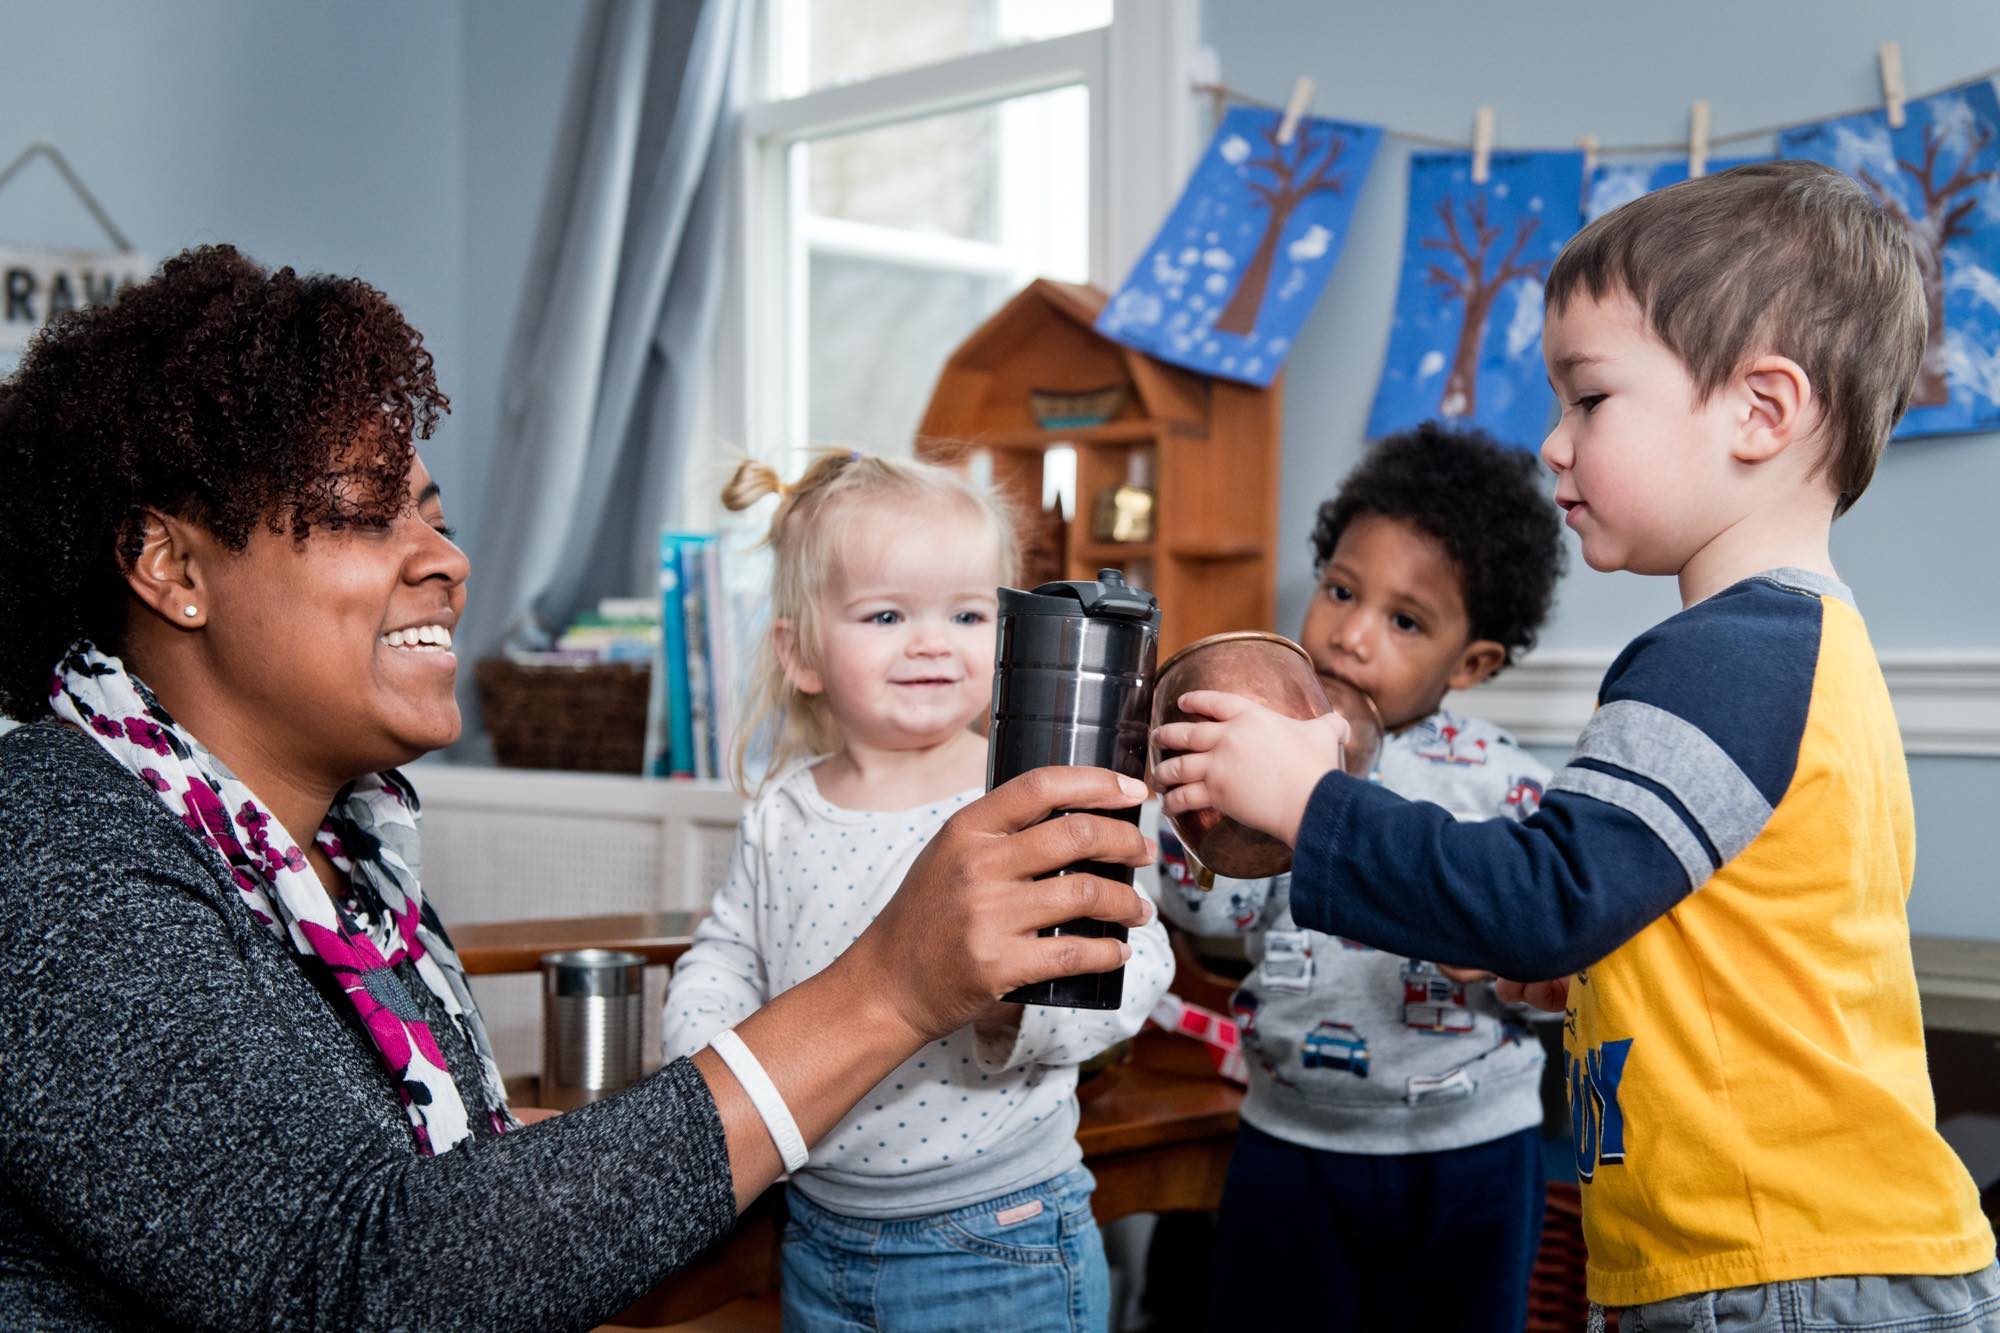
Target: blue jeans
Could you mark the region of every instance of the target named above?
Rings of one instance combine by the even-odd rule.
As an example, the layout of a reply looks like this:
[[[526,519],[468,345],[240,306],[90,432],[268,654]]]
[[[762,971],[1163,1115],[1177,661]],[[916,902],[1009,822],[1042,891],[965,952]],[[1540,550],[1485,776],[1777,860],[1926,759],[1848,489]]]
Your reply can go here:
[[[1620,1311],[1620,1328],[1627,1333],[1898,1333],[1991,1333],[2000,1329],[2000,1264],[1956,1277],[1899,1276],[1854,1276],[1805,1279],[1697,1293]]]
[[[1108,1322],[1109,1278],[1101,1237],[1089,1206],[1094,1178],[1081,1166],[1039,1185],[953,1211],[905,1219],[863,1219],[832,1213],[809,1201],[796,1188],[788,1191],[789,1218],[782,1250],[782,1320],[787,1333],[849,1333],[854,1330],[938,1330],[943,1333],[982,1328],[1018,1333],[1102,1333]]]
[[[1404,1155],[1361,1155],[1314,1149],[1267,1135],[1246,1122],[1240,1127],[1218,1215],[1208,1328],[1226,1333],[1252,1329],[1363,1333],[1409,1328],[1448,1330],[1452,1333],[1520,1333],[1526,1321],[1528,1281],[1537,1253],[1545,1192],[1537,1128],[1532,1127],[1474,1147]]]

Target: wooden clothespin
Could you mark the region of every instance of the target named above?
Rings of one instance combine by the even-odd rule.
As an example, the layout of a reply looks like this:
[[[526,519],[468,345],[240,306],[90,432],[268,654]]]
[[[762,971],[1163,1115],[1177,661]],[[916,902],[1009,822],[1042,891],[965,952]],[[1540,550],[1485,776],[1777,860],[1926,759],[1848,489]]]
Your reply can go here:
[[[1710,148],[1710,103],[1706,100],[1697,100],[1691,105],[1688,162],[1690,179],[1698,179],[1706,174]]]
[[[1296,80],[1277,132],[1277,144],[1288,145],[1292,142],[1299,122],[1311,102],[1315,89],[1314,81],[1302,76]]]
[[[1899,42],[1888,42],[1878,49],[1878,59],[1888,125],[1893,129],[1903,128],[1906,122],[1905,107],[1906,96],[1903,77]]]
[[[1472,183],[1483,185],[1487,183],[1490,175],[1490,163],[1494,134],[1494,112],[1490,106],[1481,106],[1475,110],[1473,144]]]
[[[1578,143],[1583,155],[1583,173],[1587,184],[1597,165],[1598,136],[1586,134],[1579,138]]]

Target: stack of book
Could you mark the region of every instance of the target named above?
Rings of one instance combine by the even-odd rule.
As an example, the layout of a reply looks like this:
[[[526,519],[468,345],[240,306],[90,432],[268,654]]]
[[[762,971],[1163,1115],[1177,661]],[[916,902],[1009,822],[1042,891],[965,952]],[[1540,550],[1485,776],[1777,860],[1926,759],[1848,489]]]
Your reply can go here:
[[[579,614],[557,640],[551,652],[535,655],[540,660],[565,660],[581,662],[652,662],[657,657],[660,632],[660,606],[648,598],[603,598],[595,610]]]
[[[659,571],[660,636],[654,665],[646,744],[646,772],[654,777],[722,778],[735,735],[736,639],[722,577],[722,554],[715,534],[666,531],[661,536]]]

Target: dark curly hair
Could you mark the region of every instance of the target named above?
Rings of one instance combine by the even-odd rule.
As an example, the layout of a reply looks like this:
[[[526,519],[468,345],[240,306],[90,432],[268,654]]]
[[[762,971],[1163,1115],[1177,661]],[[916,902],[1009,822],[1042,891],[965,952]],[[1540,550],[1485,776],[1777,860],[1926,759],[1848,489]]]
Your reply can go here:
[[[1374,516],[1403,520],[1439,543],[1457,568],[1473,638],[1497,641],[1506,649],[1505,667],[1530,649],[1553,604],[1555,585],[1565,566],[1559,511],[1543,489],[1535,455],[1503,446],[1482,431],[1450,429],[1428,422],[1378,441],[1345,480],[1336,496],[1320,505],[1312,537],[1315,573],[1325,568],[1346,528],[1358,519]]]
[[[60,315],[31,342],[15,373],[0,385],[0,526],[6,537],[0,568],[0,712],[27,720],[47,713],[50,671],[70,643],[86,634],[108,653],[120,651],[128,603],[124,572],[138,559],[147,508],[198,523],[231,550],[242,550],[258,524],[301,541],[315,528],[380,523],[403,509],[416,438],[428,438],[448,404],[420,336],[382,292],[357,279],[267,270],[226,245],[184,251],[110,304]]]

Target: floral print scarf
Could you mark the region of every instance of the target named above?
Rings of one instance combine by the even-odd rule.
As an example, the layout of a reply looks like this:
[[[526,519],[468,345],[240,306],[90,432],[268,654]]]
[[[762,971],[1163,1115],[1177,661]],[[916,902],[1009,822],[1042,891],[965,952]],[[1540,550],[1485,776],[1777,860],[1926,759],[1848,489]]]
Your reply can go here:
[[[351,895],[338,902],[324,888],[293,839],[241,780],[174,722],[143,682],[86,640],[73,646],[51,677],[51,704],[56,715],[91,734],[114,758],[149,784],[172,812],[223,859],[247,909],[302,958],[324,967],[347,997],[398,1087],[421,1154],[446,1153],[472,1133],[469,1114],[430,1027],[395,966],[407,962],[445,1009],[479,1062],[480,1113],[498,1133],[515,1127],[490,1043],[461,966],[419,884],[419,804],[405,777],[393,770],[361,778],[340,791],[314,841],[349,878]]]

